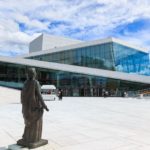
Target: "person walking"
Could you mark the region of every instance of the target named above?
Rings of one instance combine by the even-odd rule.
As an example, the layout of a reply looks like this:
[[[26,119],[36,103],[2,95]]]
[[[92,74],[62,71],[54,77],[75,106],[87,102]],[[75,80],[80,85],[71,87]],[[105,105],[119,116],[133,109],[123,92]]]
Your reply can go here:
[[[59,100],[62,100],[63,94],[61,89],[59,89],[58,94]]]

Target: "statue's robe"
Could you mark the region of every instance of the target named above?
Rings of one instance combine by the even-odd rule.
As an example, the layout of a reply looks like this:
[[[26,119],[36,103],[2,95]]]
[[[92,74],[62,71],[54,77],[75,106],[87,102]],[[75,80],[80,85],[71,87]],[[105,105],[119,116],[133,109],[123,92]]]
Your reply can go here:
[[[25,81],[24,86],[22,90],[21,95],[22,111],[25,123],[25,127],[23,137],[24,142],[28,143],[32,143],[37,142],[41,139],[42,133],[42,123],[43,111],[43,107],[44,103],[41,95],[40,86],[38,81],[33,79],[29,80],[29,79]]]

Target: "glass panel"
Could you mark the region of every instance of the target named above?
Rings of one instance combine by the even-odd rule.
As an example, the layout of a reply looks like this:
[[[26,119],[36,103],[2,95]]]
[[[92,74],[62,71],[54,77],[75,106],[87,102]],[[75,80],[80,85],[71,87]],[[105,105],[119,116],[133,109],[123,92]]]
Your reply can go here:
[[[114,49],[115,63],[116,70],[129,73],[133,73],[145,75],[150,75],[149,60],[149,54],[147,53],[142,52],[138,50],[134,49],[121,45],[120,45],[116,43],[114,43],[113,46]]]
[[[109,91],[109,93],[121,93],[122,90],[125,90],[130,91],[142,89],[150,87],[150,85],[148,84],[135,83],[126,81],[112,79],[108,78],[93,76],[86,75],[75,73],[66,72],[48,69],[36,68],[37,73],[38,77],[37,77],[40,82],[40,84],[51,84],[56,85],[57,89],[61,88],[64,92],[64,96],[73,96],[71,95],[78,96],[102,96],[102,90],[105,89]],[[0,63],[0,85],[17,88],[21,88],[23,84],[26,79],[26,73],[25,75],[26,70],[26,66],[13,64],[5,63]]]

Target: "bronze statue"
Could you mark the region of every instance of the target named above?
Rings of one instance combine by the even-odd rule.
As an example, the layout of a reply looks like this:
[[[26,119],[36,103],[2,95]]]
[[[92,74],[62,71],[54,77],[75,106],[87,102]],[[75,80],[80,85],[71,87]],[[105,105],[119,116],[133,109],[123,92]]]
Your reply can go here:
[[[48,143],[48,141],[46,140],[41,139],[42,133],[42,120],[44,108],[46,111],[50,111],[49,110],[44,102],[42,97],[41,94],[39,82],[35,79],[36,75],[36,72],[34,68],[29,68],[27,74],[27,79],[24,84],[23,88],[21,92],[22,113],[23,115],[25,126],[24,133],[21,139],[17,141],[17,144],[25,147],[34,148],[44,145]]]

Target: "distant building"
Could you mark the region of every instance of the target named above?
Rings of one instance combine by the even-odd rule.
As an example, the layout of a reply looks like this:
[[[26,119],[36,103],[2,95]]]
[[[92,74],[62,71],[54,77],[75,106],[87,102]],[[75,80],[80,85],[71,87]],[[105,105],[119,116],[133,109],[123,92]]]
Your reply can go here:
[[[100,40],[84,42],[84,41],[75,40],[61,37],[50,36],[42,34],[30,43],[29,49],[30,53],[26,55],[22,56],[18,58],[0,57],[0,85],[2,85],[10,87],[21,88],[23,83],[25,79],[25,73],[26,67],[30,66],[35,67],[38,73],[38,78],[41,84],[54,84],[59,90],[59,88],[63,90],[63,96],[102,96],[103,89],[107,89],[109,92],[114,93],[118,95],[123,91],[134,91],[150,87],[150,74],[149,55],[148,50],[141,48],[136,47],[129,44],[118,39],[112,38],[108,38]]]

